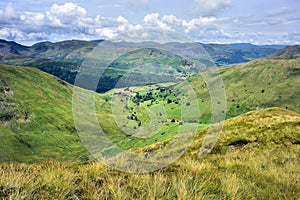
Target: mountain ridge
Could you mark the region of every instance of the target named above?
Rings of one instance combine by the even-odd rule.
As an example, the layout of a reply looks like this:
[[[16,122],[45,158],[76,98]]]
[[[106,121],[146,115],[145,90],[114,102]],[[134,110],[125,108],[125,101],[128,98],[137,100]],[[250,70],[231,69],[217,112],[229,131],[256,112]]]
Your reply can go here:
[[[273,59],[287,59],[285,60],[292,59],[299,59],[300,57],[300,45],[296,45],[292,46],[289,46],[279,50],[270,55],[268,58]]]

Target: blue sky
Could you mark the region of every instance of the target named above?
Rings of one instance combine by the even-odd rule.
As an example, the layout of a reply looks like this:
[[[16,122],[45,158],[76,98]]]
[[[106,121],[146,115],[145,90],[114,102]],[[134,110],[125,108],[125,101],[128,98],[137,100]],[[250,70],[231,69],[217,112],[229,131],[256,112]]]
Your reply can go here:
[[[114,37],[123,32],[135,31],[144,27],[156,27],[162,30],[169,30],[178,32],[185,35],[195,41],[207,43],[227,43],[248,42],[256,44],[299,44],[300,40],[300,4],[299,0],[189,0],[117,0],[113,1],[109,0],[29,0],[25,1],[21,0],[1,0],[0,5],[0,39],[14,40],[24,44],[31,44],[36,42],[45,40],[56,41],[72,39],[82,39],[86,40],[97,39],[109,39]]]

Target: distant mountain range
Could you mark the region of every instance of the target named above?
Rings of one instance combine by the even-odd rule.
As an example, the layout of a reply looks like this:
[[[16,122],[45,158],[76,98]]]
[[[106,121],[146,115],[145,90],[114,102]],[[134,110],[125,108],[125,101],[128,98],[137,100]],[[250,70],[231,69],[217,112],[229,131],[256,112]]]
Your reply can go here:
[[[263,49],[265,48],[280,49],[284,48],[288,45],[254,45],[250,43],[231,43],[233,44],[228,44],[228,46],[236,48],[254,48]]]
[[[148,76],[143,69],[156,66],[158,71],[164,71],[167,73],[155,73],[155,78],[145,80],[151,83],[166,82],[176,82],[202,69],[201,68],[189,70],[190,66],[194,66],[195,61],[203,63],[207,67],[215,65],[220,66],[247,62],[259,58],[263,58],[269,56],[282,46],[257,46],[250,44],[211,44],[189,43],[175,43],[159,44],[150,42],[146,43],[139,43],[118,42],[109,44],[115,48],[135,48],[139,50],[127,54],[127,58],[123,56],[112,62],[108,69],[106,69],[101,78],[97,87],[97,92],[104,92],[114,88],[119,79],[125,74],[131,74],[132,77],[143,77],[144,81]],[[93,49],[99,46],[104,40],[87,41],[73,40],[58,42],[57,43],[45,42],[38,43],[31,46],[24,46],[14,42],[0,40],[0,63],[21,66],[34,67],[63,79],[69,83],[74,84],[78,72],[82,63]],[[136,63],[144,63],[146,59],[148,66],[139,66],[140,70],[133,70],[134,66],[128,66],[128,61],[138,53],[139,57],[134,59]],[[87,79],[95,78],[95,73],[102,67],[96,64],[92,68],[90,74],[87,74]],[[128,81],[126,86],[131,86],[138,85],[140,81],[136,82]],[[170,50],[167,53],[160,49]],[[149,51],[145,51],[142,49],[153,49]],[[83,88],[92,89],[87,86],[83,86]],[[151,51],[156,53],[151,55]],[[205,56],[197,56],[201,54]]]

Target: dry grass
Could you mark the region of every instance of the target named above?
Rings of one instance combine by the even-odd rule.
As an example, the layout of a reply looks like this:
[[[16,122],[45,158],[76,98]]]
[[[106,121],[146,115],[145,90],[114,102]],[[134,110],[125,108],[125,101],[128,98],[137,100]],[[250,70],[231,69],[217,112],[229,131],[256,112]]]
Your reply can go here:
[[[107,167],[100,163],[63,163],[49,162],[31,165],[14,165],[6,164],[0,166],[0,197],[4,199],[298,199],[300,192],[299,182],[300,178],[299,165],[299,147],[295,146],[291,148],[279,149],[271,151],[265,150],[258,152],[230,152],[225,155],[217,154],[211,155],[201,160],[196,160],[189,157],[182,158],[168,167],[159,171],[153,173],[140,175],[116,171]]]

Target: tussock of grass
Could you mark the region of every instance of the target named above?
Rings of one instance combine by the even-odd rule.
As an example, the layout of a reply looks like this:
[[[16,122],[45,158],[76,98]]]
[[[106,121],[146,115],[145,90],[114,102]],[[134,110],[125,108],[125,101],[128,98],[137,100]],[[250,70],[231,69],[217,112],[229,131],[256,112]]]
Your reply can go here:
[[[278,149],[271,152],[267,150],[259,152],[232,152],[225,155],[211,155],[202,160],[197,160],[185,157],[168,167],[159,171],[149,174],[138,175],[113,170],[99,163],[58,163],[54,162],[29,165],[10,165],[8,164],[0,166],[0,198],[7,199],[296,199],[299,197],[300,189],[298,181],[300,177],[299,168],[299,149],[292,148],[290,149]]]

